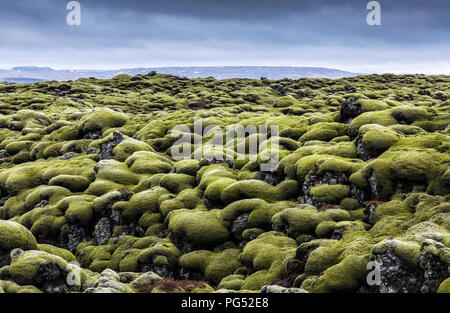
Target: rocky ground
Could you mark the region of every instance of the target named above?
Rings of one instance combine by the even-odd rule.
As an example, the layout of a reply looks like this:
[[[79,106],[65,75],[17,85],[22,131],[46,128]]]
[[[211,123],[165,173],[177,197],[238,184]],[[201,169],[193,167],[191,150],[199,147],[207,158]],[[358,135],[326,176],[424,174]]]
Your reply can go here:
[[[450,80],[448,76],[396,75],[376,75],[339,79],[259,80],[237,79],[232,80],[192,79],[151,73],[134,77],[123,75],[110,80],[82,79],[62,83],[54,81],[26,85],[0,84],[0,292],[144,292],[410,292],[419,293],[450,292],[449,266],[450,262]],[[194,117],[201,117],[205,125],[279,125],[280,133],[260,143],[257,160],[238,157],[239,145],[249,146],[250,138],[234,143],[233,160],[222,161],[214,157],[175,161],[172,156],[174,145],[183,133],[171,131],[176,125],[187,124],[193,132]],[[270,147],[280,155],[280,162],[273,173],[259,171]],[[366,279],[372,269],[368,264],[378,264],[379,282],[369,285]]]

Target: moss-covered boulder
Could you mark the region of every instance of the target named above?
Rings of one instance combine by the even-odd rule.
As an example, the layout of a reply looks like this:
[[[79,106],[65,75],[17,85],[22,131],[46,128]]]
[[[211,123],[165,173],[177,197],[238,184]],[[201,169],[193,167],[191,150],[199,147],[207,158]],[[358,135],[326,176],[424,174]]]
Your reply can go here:
[[[35,238],[31,232],[26,228],[17,222],[0,220],[0,249],[8,250],[16,248],[20,248],[26,250],[30,250],[37,249],[37,243]]]

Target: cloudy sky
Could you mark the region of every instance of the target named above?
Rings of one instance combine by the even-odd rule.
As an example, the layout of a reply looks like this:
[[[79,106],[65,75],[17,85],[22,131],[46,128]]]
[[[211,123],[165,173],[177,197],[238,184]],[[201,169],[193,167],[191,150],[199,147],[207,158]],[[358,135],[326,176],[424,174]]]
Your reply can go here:
[[[58,69],[114,69],[134,67],[236,65],[307,66],[328,67],[362,73],[407,73],[450,74],[450,0],[379,0],[381,7],[381,26],[369,26],[366,22],[368,0],[79,0],[81,7],[81,26],[69,26],[66,22],[68,0],[0,0],[0,68],[10,68],[16,66],[48,66]]]

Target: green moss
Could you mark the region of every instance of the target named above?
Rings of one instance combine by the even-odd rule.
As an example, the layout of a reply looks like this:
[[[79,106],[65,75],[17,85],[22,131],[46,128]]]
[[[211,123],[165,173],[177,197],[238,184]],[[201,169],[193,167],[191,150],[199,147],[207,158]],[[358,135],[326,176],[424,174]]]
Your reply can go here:
[[[416,121],[421,120],[427,119],[431,116],[432,112],[433,111],[429,108],[420,107],[404,106],[399,106],[401,107],[397,107],[392,110],[392,115],[397,119],[405,122],[408,124],[410,124]]]
[[[442,282],[439,287],[437,291],[439,293],[450,293],[450,278],[448,278]]]
[[[384,238],[397,236],[404,233],[408,228],[410,226],[410,222],[409,217],[404,215],[398,216],[387,216],[381,219],[370,229],[369,233],[375,238],[379,241],[384,239]]]
[[[400,138],[398,134],[390,129],[379,125],[374,125],[370,124],[362,126],[359,130],[362,137],[362,142],[364,149],[370,152],[372,156],[377,156],[384,152],[397,142]]]
[[[284,96],[279,98],[278,97],[276,104],[274,105],[275,107],[284,108],[294,105],[299,104],[301,103],[293,97],[291,96]]]
[[[90,182],[88,179],[82,176],[74,175],[59,175],[55,177],[54,177],[49,181],[49,185],[55,186],[59,186],[64,187],[70,190],[75,192],[84,191],[89,186]]]
[[[360,105],[362,110],[362,112],[381,111],[389,108],[389,106],[385,103],[381,101],[377,100],[369,99],[358,99],[356,102],[356,104]]]
[[[328,143],[313,141],[307,143],[295,152],[283,158],[278,165],[278,172],[284,172],[288,178],[304,178],[314,165],[316,161],[331,155],[343,158],[356,158],[356,146],[351,142],[342,142],[336,143],[332,142]]]
[[[405,262],[413,266],[418,263],[420,255],[420,245],[416,243],[412,242],[407,242],[394,239],[386,239],[376,244],[372,249],[372,254],[376,255],[385,253],[389,248],[393,250],[396,255]]]
[[[315,185],[309,190],[314,200],[327,203],[338,203],[350,194],[350,187],[347,185]]]
[[[337,142],[335,143],[343,142],[347,142],[351,141],[350,137],[346,135],[341,136],[335,137],[329,142]]]
[[[167,173],[172,170],[172,161],[165,157],[153,152],[141,151],[137,151],[139,152],[134,152],[131,156],[127,158],[125,162],[132,172],[139,174],[148,174]]]
[[[246,278],[241,288],[241,289],[258,290],[263,286],[282,278],[286,271],[284,263],[295,255],[296,245],[295,240],[285,236],[283,234],[276,232],[268,232],[262,234],[256,239],[248,243],[244,248],[241,258],[243,264],[252,267],[256,272]]]
[[[229,203],[242,199],[255,198],[259,198],[266,201],[285,200],[292,198],[299,192],[299,185],[297,181],[293,180],[286,180],[274,187],[269,184],[259,180],[246,180],[236,182],[226,187],[221,194],[222,202]]]
[[[356,136],[361,126],[369,124],[377,124],[383,126],[389,126],[393,125],[398,124],[397,120],[392,116],[392,110],[384,110],[382,111],[367,112],[360,115],[353,119],[349,125],[349,132],[352,136]]]
[[[0,294],[3,293],[11,294],[20,293],[24,293],[28,294],[33,293],[41,293],[41,291],[37,288],[33,286],[29,285],[25,286],[21,286],[11,281],[8,281],[0,280]]]
[[[72,262],[76,261],[76,257],[73,254],[66,250],[62,248],[57,247],[47,244],[38,244],[38,250],[46,252],[50,254],[58,256],[62,258],[68,262]]]
[[[137,257],[138,262],[142,264],[153,264],[168,265],[174,268],[178,263],[178,259],[181,255],[181,253],[177,247],[167,238],[166,239],[162,239],[155,237],[150,237],[153,242],[151,242],[150,247],[144,249],[140,251]],[[136,242],[134,246],[135,247],[139,244]]]
[[[131,221],[139,219],[144,213],[148,212],[157,213],[159,209],[159,198],[164,195],[168,194],[168,192],[165,188],[159,187],[152,187],[154,188],[141,192],[137,193],[131,196],[130,201],[123,201],[117,202],[113,205],[113,209],[117,210],[122,212],[122,216],[126,218]]]
[[[169,174],[168,174],[161,178],[160,183],[161,186],[167,189],[172,192],[177,193],[178,193],[185,189],[192,189],[196,182],[196,178],[192,176],[184,174],[180,174],[173,173]]]
[[[280,132],[280,136],[290,138],[294,140],[298,140],[302,135],[306,133],[307,129],[307,127],[299,128],[301,127],[289,127],[282,129]]]
[[[213,252],[205,250],[201,250],[188,253],[180,257],[179,262],[180,266],[185,269],[188,270],[202,273],[207,281],[217,285],[221,282],[224,277],[232,274],[235,270],[241,266],[239,259],[240,259],[240,251],[237,249],[227,249],[221,252]]]
[[[320,274],[328,269],[338,263],[338,256],[341,251],[333,245],[323,245],[311,251],[308,257],[305,267],[305,272],[309,275],[315,275]]]
[[[221,243],[227,240],[229,235],[227,230],[224,226],[220,214],[220,210],[202,211],[194,211],[182,209],[170,212],[167,218],[169,222],[168,228],[174,235],[183,240],[191,242],[198,245],[211,246]],[[208,236],[203,235],[208,233]]]
[[[193,209],[198,207],[203,207],[203,201],[201,197],[201,192],[197,189],[186,189],[182,191],[176,196],[175,200],[178,201],[182,202],[184,207],[188,209]]]
[[[133,186],[129,185],[124,185],[106,180],[98,179],[97,180],[90,184],[88,188],[85,192],[90,195],[102,196],[103,195],[117,190],[121,188],[129,188]]]
[[[242,233],[242,239],[248,241],[254,240],[255,239],[264,232],[264,230],[259,228],[252,228],[248,229],[245,229]]]
[[[381,219],[385,216],[389,216],[405,214],[412,213],[405,206],[402,202],[402,201],[397,200],[393,200],[376,206],[375,210],[374,211],[374,219],[375,221],[379,221]]]
[[[227,206],[221,211],[221,215],[225,226],[230,227],[232,222],[239,216],[244,213],[250,213],[254,210],[268,206],[267,203],[261,199],[255,198],[253,199],[247,199],[236,201],[232,203]]]
[[[27,250],[32,249],[37,249],[37,244],[36,240],[30,231],[20,224],[16,222],[0,220],[0,249],[10,249],[19,248]]]
[[[357,173],[354,173],[355,177],[350,177],[350,181],[360,187],[364,187],[368,183],[363,180],[367,180],[372,176],[376,178],[378,198],[383,199],[388,199],[394,192],[394,181],[406,181],[413,182],[417,184],[425,184],[429,192],[440,193],[444,191],[440,188],[442,171],[446,157],[432,149],[414,149],[412,148],[408,150],[400,148],[396,151],[391,148],[380,157],[370,162]]]
[[[62,228],[67,222],[64,216],[59,216],[60,212],[56,212],[56,214],[51,214],[53,212],[48,212],[50,214],[43,210],[41,214],[38,213],[33,222],[30,231],[37,237],[49,237],[58,236],[60,233]],[[35,210],[31,211],[32,212]]]
[[[97,171],[97,175],[96,179],[103,180],[107,180],[121,184],[126,185],[137,185],[139,181],[139,177],[135,174],[130,171],[126,165],[117,161],[113,160],[103,160],[98,162],[96,166]]]
[[[35,277],[38,272],[40,266],[48,263],[55,264],[63,272],[67,272],[67,261],[60,257],[43,251],[37,251],[33,250],[24,252],[23,251],[13,250],[9,272],[14,282],[21,284],[33,284]]]
[[[338,123],[318,123],[313,125],[312,125],[304,135],[300,137],[299,141],[304,142],[316,140],[325,141],[329,141],[334,138],[344,135],[345,125]]]
[[[82,121],[81,126],[81,130],[85,133],[96,131],[104,131],[110,128],[115,127],[121,127],[127,122],[128,118],[125,114],[111,110],[111,109],[106,108],[97,110],[89,115]]]
[[[361,206],[359,202],[355,199],[351,198],[345,198],[341,200],[340,204],[343,209],[348,210],[356,210],[360,208]]]
[[[342,262],[330,267],[318,278],[314,282],[306,281],[302,284],[301,288],[311,292],[317,292],[321,293],[328,292],[355,292],[364,280],[367,273],[366,267],[369,260],[369,256],[347,256]]]
[[[40,170],[39,166],[33,165],[29,165],[21,167],[12,169],[3,174],[0,178],[0,182],[8,192],[12,195],[17,195],[21,190],[32,188],[36,186],[40,185],[41,179],[40,174]]]
[[[30,141],[20,141],[16,142],[13,142],[6,145],[5,148],[6,153],[11,156],[14,155],[15,155],[24,150],[28,150],[34,142]]]
[[[69,190],[63,187],[57,186],[41,186],[36,189],[27,195],[25,199],[25,204],[28,209],[32,209],[44,200],[48,201],[50,204],[54,204],[63,198],[71,194]]]
[[[174,168],[175,172],[179,174],[185,174],[193,176],[196,176],[199,166],[199,161],[197,160],[182,160],[177,162]]]
[[[275,227],[275,229],[285,232],[289,235],[295,237],[301,234],[305,234],[312,233],[320,222],[324,219],[317,211],[313,206],[309,206],[304,208],[290,208],[286,209],[279,213],[275,214],[272,218],[272,223]]]
[[[126,138],[126,139],[117,145],[113,150],[114,159],[120,161],[125,161],[125,160],[136,152],[139,151],[139,152],[144,151],[154,151],[154,150],[151,146],[144,142],[131,138]]]
[[[294,202],[290,201],[281,201],[274,203],[269,203],[265,206],[260,206],[262,207],[257,208],[250,213],[248,220],[249,220],[249,224],[253,227],[264,229],[271,229],[272,225],[271,221],[273,216],[287,208],[294,206]]]
[[[70,222],[75,223],[79,223],[82,225],[87,226],[91,223],[93,216],[92,204],[89,200],[89,197],[83,196],[72,196],[62,200],[58,205],[65,212],[65,216]]]
[[[223,278],[217,288],[220,289],[236,290],[240,290],[241,289],[245,279],[245,275],[235,274],[234,275],[230,275]]]
[[[213,181],[209,182],[205,190],[204,194],[207,199],[212,201],[215,202],[221,202],[222,200],[221,196],[224,189],[233,184],[237,181],[236,180],[232,178],[228,178],[216,177],[218,178]]]
[[[336,222],[334,221],[321,221],[317,226],[315,230],[316,235],[319,237],[326,237],[330,235],[331,235],[335,228]]]

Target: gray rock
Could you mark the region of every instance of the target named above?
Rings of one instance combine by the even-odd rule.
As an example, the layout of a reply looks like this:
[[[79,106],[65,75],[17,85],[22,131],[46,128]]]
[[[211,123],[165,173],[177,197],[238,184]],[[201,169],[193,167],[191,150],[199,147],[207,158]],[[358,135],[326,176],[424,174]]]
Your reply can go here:
[[[145,284],[146,285],[151,285],[160,280],[163,279],[162,277],[153,272],[148,272],[144,273],[130,283],[133,288],[137,286]]]
[[[283,287],[276,285],[266,285],[262,287],[260,291],[262,293],[307,293],[309,292],[305,290],[300,288],[289,288]]]

